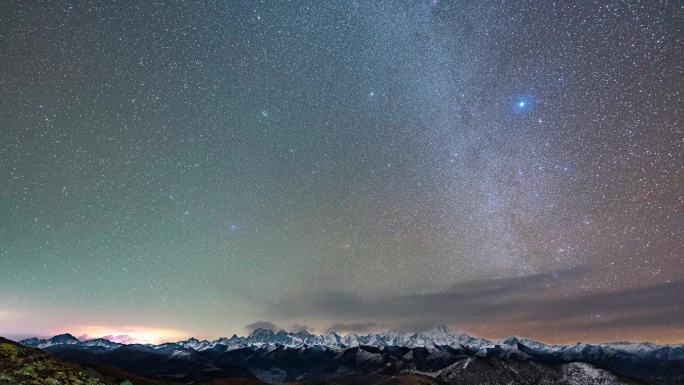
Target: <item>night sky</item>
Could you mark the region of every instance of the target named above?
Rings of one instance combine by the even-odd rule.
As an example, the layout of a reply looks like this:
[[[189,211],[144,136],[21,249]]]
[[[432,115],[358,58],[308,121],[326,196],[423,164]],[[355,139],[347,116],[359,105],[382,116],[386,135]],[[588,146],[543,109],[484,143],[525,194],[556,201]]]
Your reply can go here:
[[[491,339],[514,334],[554,342],[629,340],[667,342],[684,341],[684,54],[682,1],[356,1],[40,2],[2,1],[0,5],[0,335],[16,337],[70,332],[78,336],[124,335],[132,341],[175,340],[192,336],[206,338],[243,334],[258,325],[315,331],[417,330],[441,324]]]

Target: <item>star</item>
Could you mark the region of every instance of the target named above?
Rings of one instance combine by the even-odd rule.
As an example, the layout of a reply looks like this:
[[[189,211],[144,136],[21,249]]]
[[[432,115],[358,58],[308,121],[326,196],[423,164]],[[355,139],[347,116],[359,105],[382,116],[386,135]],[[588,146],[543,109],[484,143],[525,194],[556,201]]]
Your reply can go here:
[[[528,112],[532,109],[533,105],[533,101],[531,97],[529,96],[517,96],[513,101],[513,109],[515,113],[524,113]]]

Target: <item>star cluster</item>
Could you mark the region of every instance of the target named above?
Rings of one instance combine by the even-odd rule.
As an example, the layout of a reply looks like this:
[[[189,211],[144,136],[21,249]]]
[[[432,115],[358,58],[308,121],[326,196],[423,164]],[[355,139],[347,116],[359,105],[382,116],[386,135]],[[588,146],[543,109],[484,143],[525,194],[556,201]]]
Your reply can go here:
[[[302,324],[322,330],[339,322],[409,328],[422,318],[491,336],[519,333],[547,340],[638,338],[671,341],[684,338],[676,323],[684,319],[684,309],[671,301],[644,312],[650,297],[634,295],[634,302],[603,316],[568,303],[568,319],[550,324],[529,308],[507,311],[494,321],[484,309],[467,319],[415,305],[426,314],[405,314],[391,310],[341,313],[302,304],[328,298],[347,303],[414,302],[424,294],[449,292],[471,281],[498,284],[527,277],[544,279],[544,289],[511,284],[511,295],[544,303],[655,287],[680,293],[684,272],[684,174],[682,5],[675,1],[431,1],[158,2],[7,2],[0,7],[0,310],[0,333],[16,335],[48,333],[54,329],[97,327],[116,333],[116,326],[143,325],[214,337],[240,331],[242,326],[265,317],[280,325]],[[508,297],[481,299],[505,306]]]

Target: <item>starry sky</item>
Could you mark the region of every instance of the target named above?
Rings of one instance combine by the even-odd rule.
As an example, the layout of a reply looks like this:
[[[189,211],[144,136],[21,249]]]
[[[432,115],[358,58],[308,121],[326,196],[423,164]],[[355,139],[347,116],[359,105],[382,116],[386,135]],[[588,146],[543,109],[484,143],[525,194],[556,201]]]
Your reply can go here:
[[[440,324],[492,339],[513,334],[554,342],[634,340],[684,342],[684,95],[683,3],[679,1],[401,1],[223,1],[0,2],[0,334],[11,337],[51,335],[65,330],[79,336],[117,335],[135,341],[173,340],[193,336],[205,338],[242,334],[257,326],[326,331],[416,330]]]

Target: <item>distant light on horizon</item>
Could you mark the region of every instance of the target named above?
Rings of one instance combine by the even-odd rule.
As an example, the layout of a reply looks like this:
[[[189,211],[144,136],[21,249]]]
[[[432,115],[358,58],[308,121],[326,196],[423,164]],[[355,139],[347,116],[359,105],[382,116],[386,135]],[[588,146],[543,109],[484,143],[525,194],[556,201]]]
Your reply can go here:
[[[51,334],[55,335],[63,333],[70,333],[82,341],[99,338],[104,338],[114,342],[130,344],[134,343],[145,344],[157,344],[167,342],[174,342],[191,337],[191,333],[181,330],[134,325],[130,326],[110,326],[88,325],[75,325],[65,329],[67,330],[57,329],[53,330]]]

